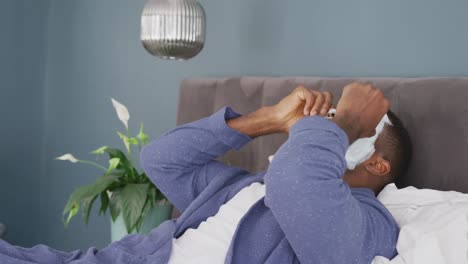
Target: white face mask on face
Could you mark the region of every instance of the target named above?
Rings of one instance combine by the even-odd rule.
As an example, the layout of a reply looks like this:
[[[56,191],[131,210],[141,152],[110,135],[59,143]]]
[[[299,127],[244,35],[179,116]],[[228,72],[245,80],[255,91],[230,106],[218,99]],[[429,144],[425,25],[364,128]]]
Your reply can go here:
[[[345,157],[347,164],[347,169],[354,170],[356,166],[362,163],[368,159],[374,154],[375,150],[375,143],[378,137],[383,130],[385,124],[392,125],[387,115],[385,115],[379,123],[376,128],[376,133],[374,136],[366,138],[361,138],[352,143],[349,147],[345,155]]]

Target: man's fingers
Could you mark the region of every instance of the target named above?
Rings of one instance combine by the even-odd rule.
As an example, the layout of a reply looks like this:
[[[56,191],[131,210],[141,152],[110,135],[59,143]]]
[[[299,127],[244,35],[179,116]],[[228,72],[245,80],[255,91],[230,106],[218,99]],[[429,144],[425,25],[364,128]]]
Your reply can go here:
[[[327,91],[323,92],[319,92],[310,90],[302,86],[297,86],[297,95],[300,100],[304,102],[303,114],[306,116],[312,116],[317,115],[326,116],[331,107],[332,107],[333,97],[331,93]]]
[[[325,100],[325,96],[323,93],[319,92],[315,92],[315,101],[311,111],[310,114],[312,116],[319,114],[323,106]]]
[[[331,93],[327,91],[323,92],[323,93],[325,97],[325,100],[321,110],[320,111],[320,115],[322,116],[326,116],[331,108],[332,107],[333,97]]]
[[[303,108],[304,114],[305,116],[309,115],[310,112],[313,105],[315,101],[315,96],[310,90],[306,89],[304,89],[303,92],[305,103],[304,110]]]

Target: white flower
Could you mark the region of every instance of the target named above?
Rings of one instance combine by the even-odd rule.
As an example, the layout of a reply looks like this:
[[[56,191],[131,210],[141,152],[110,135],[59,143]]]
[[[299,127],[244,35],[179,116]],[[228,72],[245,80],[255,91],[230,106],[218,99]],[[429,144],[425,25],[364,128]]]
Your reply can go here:
[[[128,110],[125,105],[124,105],[112,98],[111,99],[112,103],[116,111],[117,115],[120,120],[125,126],[128,130],[128,121],[130,117]]]
[[[79,160],[75,158],[72,154],[68,153],[66,154],[65,154],[61,156],[56,158],[58,160],[60,160],[69,161],[73,163],[77,163]]]

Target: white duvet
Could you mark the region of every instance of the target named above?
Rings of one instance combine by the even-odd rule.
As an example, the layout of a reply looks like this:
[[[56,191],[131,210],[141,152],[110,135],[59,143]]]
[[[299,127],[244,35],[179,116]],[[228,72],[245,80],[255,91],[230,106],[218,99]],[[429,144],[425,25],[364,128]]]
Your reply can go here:
[[[426,189],[417,189],[413,187],[398,189],[394,184],[390,184],[379,194],[378,198],[390,211],[395,218],[401,228],[397,245],[397,250],[398,254],[392,261],[382,257],[376,257],[372,264],[461,264],[468,263],[468,194],[464,194],[452,191],[445,192]]]

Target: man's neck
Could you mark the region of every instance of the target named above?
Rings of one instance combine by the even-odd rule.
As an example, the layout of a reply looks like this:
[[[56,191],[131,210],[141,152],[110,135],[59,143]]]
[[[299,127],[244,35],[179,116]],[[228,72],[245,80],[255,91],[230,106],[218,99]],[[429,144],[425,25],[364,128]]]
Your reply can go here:
[[[369,175],[369,173],[356,171],[347,170],[347,171],[343,177],[343,180],[352,188],[367,188],[372,190],[377,197],[378,193],[383,189],[382,184],[380,180],[374,175]]]

